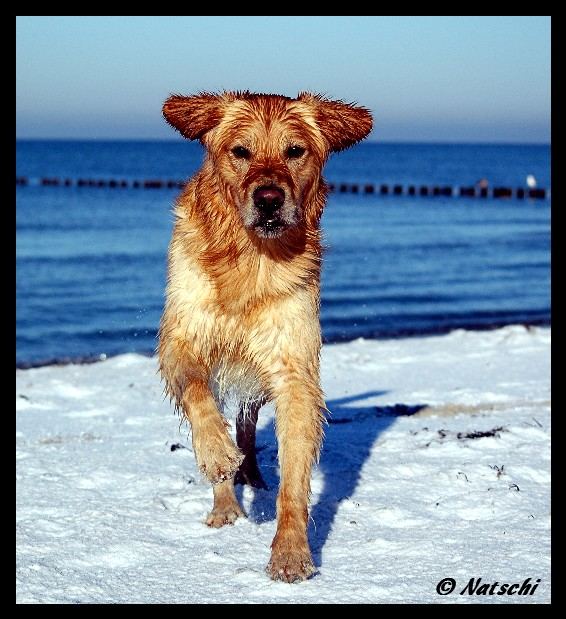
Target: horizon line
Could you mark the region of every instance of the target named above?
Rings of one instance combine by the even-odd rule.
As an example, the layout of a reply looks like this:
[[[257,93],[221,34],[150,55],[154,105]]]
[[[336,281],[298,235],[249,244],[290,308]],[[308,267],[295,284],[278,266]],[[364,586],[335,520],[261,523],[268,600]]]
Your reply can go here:
[[[416,140],[398,139],[377,140],[364,140],[358,145],[369,144],[424,144],[447,145],[482,145],[521,146],[551,146],[551,141],[509,141],[499,140],[489,141],[449,140],[443,139],[439,140],[429,139]],[[20,137],[16,136],[16,141],[43,142],[51,141],[68,142],[169,142],[187,143],[189,140],[172,137],[75,137]]]

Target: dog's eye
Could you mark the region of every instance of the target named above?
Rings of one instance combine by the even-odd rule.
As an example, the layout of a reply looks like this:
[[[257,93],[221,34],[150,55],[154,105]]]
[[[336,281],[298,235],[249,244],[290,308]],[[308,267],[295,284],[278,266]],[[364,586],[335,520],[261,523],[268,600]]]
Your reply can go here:
[[[294,145],[288,148],[286,152],[286,156],[291,159],[297,159],[301,157],[304,153],[306,149],[300,146]]]
[[[251,155],[250,151],[244,147],[242,146],[237,146],[232,149],[232,151],[233,155],[237,158],[242,159],[249,159]]]

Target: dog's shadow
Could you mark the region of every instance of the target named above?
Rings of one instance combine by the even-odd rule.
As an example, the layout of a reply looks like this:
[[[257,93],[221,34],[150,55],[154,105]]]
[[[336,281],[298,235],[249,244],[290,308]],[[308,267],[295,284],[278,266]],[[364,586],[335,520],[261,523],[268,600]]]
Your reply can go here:
[[[413,415],[427,406],[422,404],[410,405],[397,404],[393,406],[349,406],[353,403],[373,397],[384,395],[387,391],[370,391],[347,397],[327,401],[327,406],[331,413],[327,418],[328,424],[325,428],[325,437],[319,467],[323,474],[322,487],[318,493],[319,498],[311,511],[309,525],[309,540],[315,565],[320,568],[322,550],[331,532],[340,504],[354,493],[362,476],[362,470],[376,440],[399,416]],[[277,457],[277,443],[274,430],[274,424],[270,423],[258,431],[256,442],[260,468],[269,490],[255,490],[247,515],[257,523],[273,520],[276,516],[275,504],[279,483]],[[238,499],[242,500],[242,486],[237,486]]]

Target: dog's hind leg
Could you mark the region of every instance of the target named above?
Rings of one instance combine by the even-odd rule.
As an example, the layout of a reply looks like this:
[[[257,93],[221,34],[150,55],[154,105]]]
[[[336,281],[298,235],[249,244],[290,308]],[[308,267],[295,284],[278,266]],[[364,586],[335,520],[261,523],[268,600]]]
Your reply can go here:
[[[206,524],[211,527],[219,528],[227,524],[233,524],[238,517],[246,517],[238,502],[234,492],[234,484],[233,479],[229,479],[213,486],[214,498],[214,502],[213,509],[207,517]]]
[[[234,479],[235,484],[246,484],[256,488],[267,489],[267,486],[258,467],[256,455],[256,427],[259,410],[265,403],[265,399],[250,403],[240,408],[236,423],[236,433],[237,445],[244,455],[244,459]]]

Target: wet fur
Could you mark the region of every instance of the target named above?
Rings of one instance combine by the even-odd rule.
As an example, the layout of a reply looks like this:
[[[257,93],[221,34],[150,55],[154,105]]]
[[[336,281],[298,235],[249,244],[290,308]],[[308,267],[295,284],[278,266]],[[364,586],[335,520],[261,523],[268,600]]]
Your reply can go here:
[[[158,353],[166,390],[191,425],[195,455],[200,469],[214,485],[214,507],[207,522],[211,527],[231,523],[243,513],[235,498],[232,478],[242,464],[241,479],[258,479],[254,448],[257,411],[262,402],[274,400],[282,486],[277,500],[278,524],[268,571],[272,578],[292,582],[308,578],[314,571],[306,534],[311,465],[319,456],[325,407],[319,376],[320,331],[319,320],[321,248],[319,222],[328,192],[320,173],[329,153],[348,147],[367,136],[372,127],[371,115],[363,108],[304,93],[295,98],[243,92],[169,97],[162,110],[167,121],[188,139],[199,139],[208,151],[203,166],[178,198],[175,210],[175,224],[169,251],[167,299],[160,327]],[[275,238],[262,238],[253,197],[253,190],[268,183],[284,188],[285,200],[281,208],[282,232]],[[238,393],[242,406],[238,421],[238,448],[230,438],[221,411],[222,400],[231,392]],[[285,156],[286,148],[299,143],[306,151],[299,161]],[[233,157],[232,147],[242,145],[253,154],[247,161]],[[245,417],[251,406],[255,416],[252,425]]]

